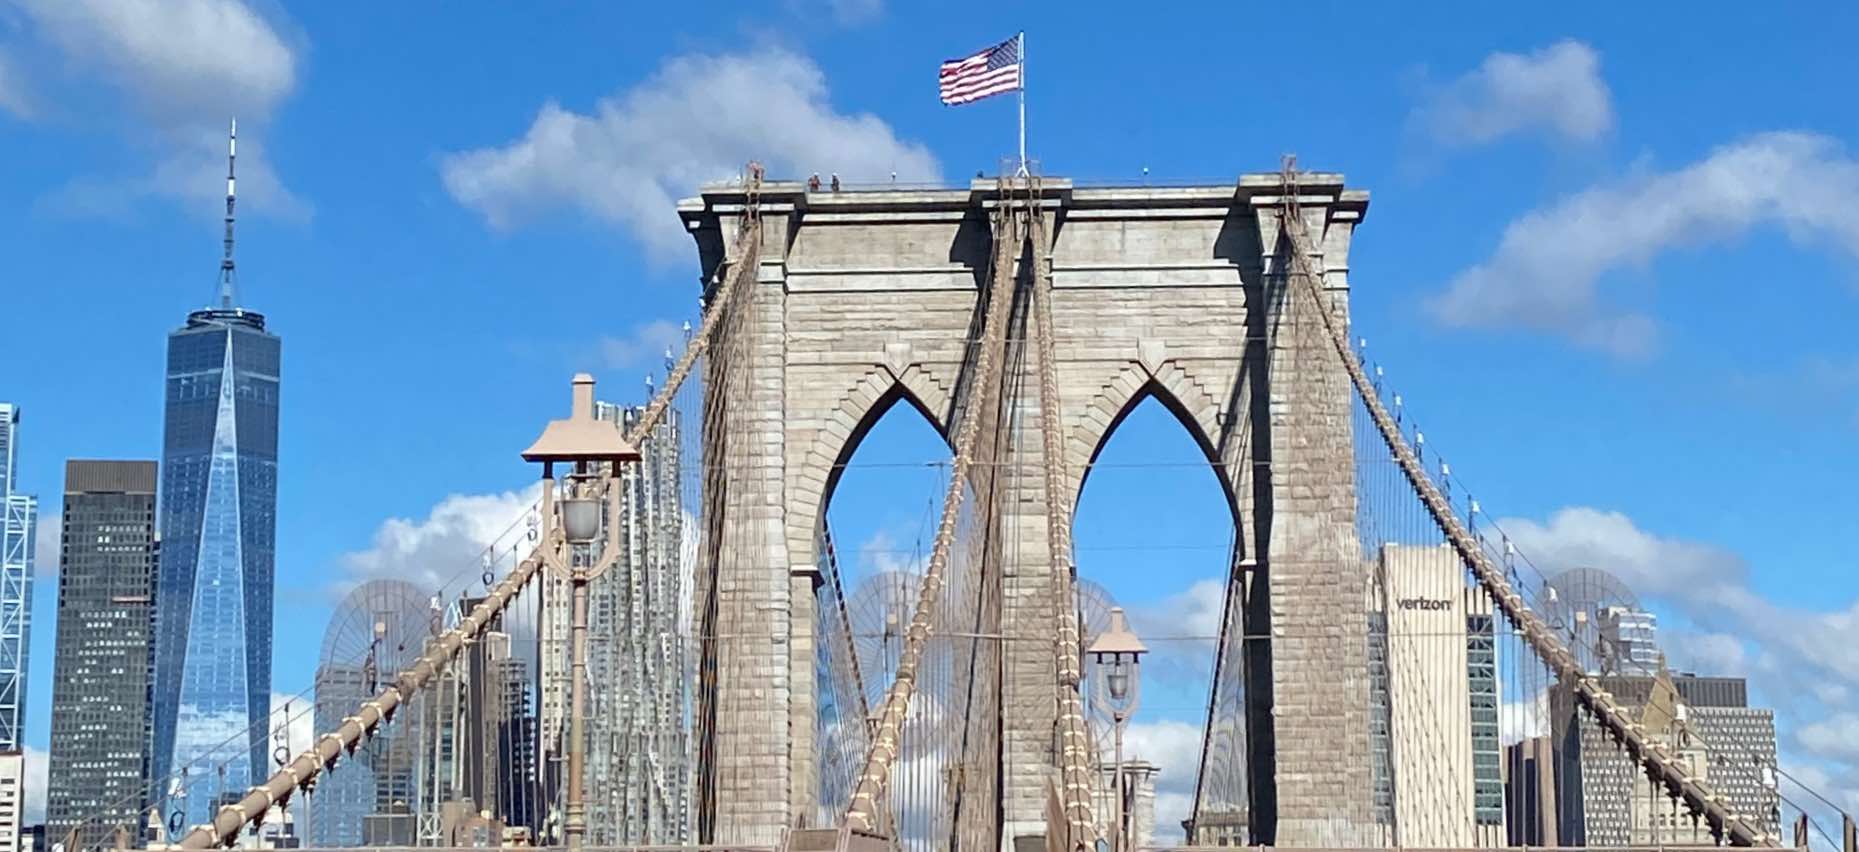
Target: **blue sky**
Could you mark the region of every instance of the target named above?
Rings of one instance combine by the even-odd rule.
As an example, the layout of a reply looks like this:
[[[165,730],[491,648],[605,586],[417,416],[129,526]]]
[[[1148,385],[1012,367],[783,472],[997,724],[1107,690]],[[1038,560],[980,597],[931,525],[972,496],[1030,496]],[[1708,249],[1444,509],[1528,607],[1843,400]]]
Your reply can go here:
[[[1859,688],[1859,569],[1846,542],[1859,501],[1859,343],[1849,329],[1859,305],[1859,119],[1844,90],[1859,74],[1859,11],[1834,5],[1796,16],[1689,10],[1577,3],[1539,12],[1192,3],[1134,9],[1128,4],[895,4],[877,0],[791,0],[690,12],[639,4],[513,10],[496,4],[385,4],[0,0],[0,307],[8,363],[0,395],[24,406],[21,479],[54,517],[65,458],[158,455],[163,335],[212,295],[217,265],[221,132],[231,113],[241,118],[241,290],[284,339],[277,690],[307,685],[334,586],[409,563],[443,575],[509,520],[531,475],[515,453],[560,406],[565,376],[590,368],[610,398],[633,392],[695,300],[695,262],[667,203],[759,156],[778,174],[958,180],[995,167],[1015,146],[1011,98],[950,110],[933,96],[936,63],[1027,29],[1031,151],[1047,173],[1085,180],[1227,180],[1296,151],[1305,167],[1341,171],[1374,196],[1352,252],[1353,320],[1437,447],[1543,562],[1605,562],[1665,615],[1674,656],[1749,676],[1782,714],[1784,748],[1821,753],[1808,771],[1849,798],[1859,783],[1859,715],[1840,709]],[[1096,473],[1079,509],[1080,567],[1134,607],[1190,607],[1195,583],[1219,575],[1229,525],[1206,471],[1172,467],[1152,475]],[[840,499],[832,518],[843,546],[918,536],[922,497],[908,506]],[[1149,406],[1113,439],[1105,460],[1191,462],[1194,448],[1161,408]],[[28,742],[45,745],[55,591],[47,558],[38,586]],[[901,408],[854,459],[933,460],[939,445]],[[849,474],[845,493],[935,492],[932,476],[890,484]]]

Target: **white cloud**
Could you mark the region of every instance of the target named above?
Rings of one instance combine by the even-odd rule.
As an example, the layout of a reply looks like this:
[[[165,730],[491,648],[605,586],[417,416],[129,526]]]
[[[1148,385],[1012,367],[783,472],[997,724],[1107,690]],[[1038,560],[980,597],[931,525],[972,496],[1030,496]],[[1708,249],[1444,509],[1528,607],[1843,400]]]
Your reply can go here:
[[[1193,797],[1191,793],[1174,791],[1164,792],[1158,790],[1155,801],[1155,813],[1154,840],[1160,845],[1179,845],[1184,839],[1182,823],[1192,815],[1193,805]]]
[[[1172,596],[1155,605],[1131,608],[1130,619],[1137,633],[1159,639],[1193,639],[1211,649],[1219,635],[1225,608],[1225,580],[1217,578],[1198,580],[1184,592]]]
[[[1796,737],[1800,744],[1811,753],[1838,758],[1848,761],[1859,762],[1859,716],[1851,712],[1840,712],[1803,726],[1796,731]]]
[[[1804,677],[1815,672],[1859,685],[1859,656],[1840,652],[1859,645],[1859,600],[1841,601],[1843,609],[1812,611],[1776,605],[1748,586],[1748,566],[1738,555],[1713,546],[1658,536],[1641,529],[1622,513],[1579,507],[1558,510],[1546,525],[1512,518],[1499,522],[1524,554],[1548,576],[1571,567],[1596,567],[1618,576],[1642,598],[1667,602],[1701,631],[1738,637],[1749,646],[1738,654],[1754,653],[1750,666],[1754,674],[1770,670]],[[1708,651],[1729,653],[1721,640],[1712,640]]]
[[[9,113],[18,118],[30,119],[36,111],[30,97],[27,93],[24,80],[14,67],[14,62],[6,52],[0,51],[0,112]]]
[[[1686,671],[1709,672],[1732,676],[1747,676],[1752,670],[1753,661],[1742,637],[1727,633],[1664,629],[1661,634],[1668,649],[1668,662],[1671,667]]]
[[[1428,305],[1435,317],[1451,327],[1521,328],[1563,336],[1579,345],[1618,355],[1645,354],[1657,345],[1654,318],[1604,298],[1602,278],[1629,267],[1644,267],[1668,250],[1736,237],[1760,225],[1779,225],[1796,243],[1825,243],[1849,255],[1859,256],[1859,164],[1833,138],[1802,132],[1773,132],[1754,136],[1715,150],[1701,160],[1674,171],[1636,176],[1596,186],[1512,221],[1491,258],[1460,273]]]
[[[688,254],[691,247],[673,210],[676,198],[694,193],[701,183],[738,174],[746,161],[758,158],[774,174],[838,173],[848,181],[877,180],[895,172],[901,181],[935,180],[940,172],[933,156],[920,144],[902,142],[885,122],[872,114],[843,114],[832,107],[824,73],[808,58],[782,49],[770,48],[742,54],[680,56],[669,60],[649,78],[596,104],[590,114],[577,113],[552,102],[545,104],[524,136],[507,144],[448,155],[442,163],[442,181],[456,200],[482,214],[494,228],[511,228],[532,215],[565,208],[626,229],[662,258]]]
[[[1847,813],[1859,812],[1859,764],[1850,764],[1843,770],[1835,769],[1831,771],[1821,765],[1800,763],[1784,752],[1782,766],[1787,775],[1780,779],[1780,793],[1789,800],[1788,804],[1805,809],[1819,829],[1835,838],[1839,836],[1842,814],[1825,807],[1822,797],[1836,804]],[[1815,848],[1837,849],[1832,845],[1822,847],[1815,843]],[[1818,839],[1818,833],[1810,830],[1810,838]],[[1783,812],[1792,817],[1793,806]],[[1812,792],[1803,792],[1802,787]]]
[[[1537,690],[1533,696],[1520,696],[1515,700],[1504,700],[1499,707],[1499,728],[1501,741],[1506,744],[1514,744],[1530,738],[1550,735],[1549,695],[1546,690]]]
[[[1847,425],[1859,425],[1859,361],[1854,356],[1818,354],[1805,357],[1792,364],[1761,363],[1735,370],[1727,377],[1726,390],[1733,397],[1744,400],[1748,405],[1766,410],[1820,416],[1831,414]]]
[[[44,199],[46,207],[61,214],[80,216],[122,216],[139,203],[159,197],[183,202],[186,210],[201,214],[224,215],[227,127],[222,118],[219,123],[203,122],[157,131],[162,149],[148,174],[132,177],[81,177],[71,181]],[[255,211],[284,220],[304,220],[310,213],[309,205],[286,188],[264,155],[264,143],[252,134],[255,123],[240,120],[237,165],[238,210],[244,215]]]
[[[1538,131],[1582,142],[1599,138],[1613,126],[1610,89],[1600,77],[1600,57],[1591,47],[1578,41],[1566,40],[1528,54],[1493,53],[1475,70],[1462,75],[1439,91],[1429,103],[1417,109],[1413,119],[1437,140],[1446,145],[1484,144],[1515,133]]]
[[[35,531],[33,562],[33,576],[40,580],[54,580],[57,575],[61,557],[61,514],[54,508],[41,505]]]
[[[884,5],[883,0],[827,0],[827,4],[838,21],[843,24],[855,24],[873,19],[882,14]]]
[[[159,113],[199,111],[229,107],[262,113],[291,90],[295,79],[295,58],[277,34],[261,17],[239,0],[19,0],[42,34],[73,59],[87,65],[138,96],[137,108]]]
[[[24,746],[22,752],[24,761],[23,794],[24,798],[23,815],[25,824],[43,824],[45,817],[47,792],[49,783],[49,757],[47,752],[30,746]]]
[[[271,717],[268,728],[272,732],[273,760],[267,765],[275,765],[275,748],[278,744],[277,731],[284,730],[287,736],[286,744],[291,758],[311,746],[317,733],[314,727],[314,699],[308,694],[299,696],[273,692],[271,702]]]
[[[518,543],[526,528],[519,521],[541,494],[539,483],[519,492],[473,495],[450,495],[433,508],[425,519],[391,518],[381,523],[369,548],[346,553],[340,559],[347,575],[331,590],[339,596],[364,580],[382,577],[401,578],[435,591],[450,584],[477,584],[483,568],[482,556],[486,547],[494,544],[500,556]]]
[[[858,563],[866,577],[890,573],[899,573],[919,577],[927,565],[928,547],[905,548],[889,530],[879,529],[858,547]]]
[[[242,0],[16,0],[32,24],[35,69],[67,68],[120,93],[124,109],[98,112],[120,123],[117,130],[152,157],[147,173],[135,176],[86,176],[73,181],[48,198],[48,206],[65,213],[114,215],[149,198],[177,199],[206,214],[215,213],[223,191],[226,121],[241,118],[239,165],[242,209],[292,218],[306,215],[308,207],[285,188],[264,155],[262,126],[296,84],[298,56],[271,25]],[[0,95],[11,90],[0,67]],[[58,81],[34,80],[39,87]]]
[[[654,370],[661,366],[666,350],[672,352],[674,358],[683,351],[686,335],[682,324],[661,319],[638,325],[625,337],[602,337],[598,343],[601,360],[609,369],[630,369],[644,366]]]
[[[1213,672],[1225,601],[1225,584],[1222,578],[1207,578],[1195,582],[1186,590],[1153,603],[1132,605],[1126,608],[1131,627],[1142,638],[1151,651],[1143,663],[1143,687],[1167,702],[1204,701]]]
[[[1587,507],[1568,507],[1555,512],[1545,524],[1525,519],[1504,519],[1499,524],[1523,553],[1549,576],[1567,568],[1594,567],[1614,575],[1640,596],[1664,597],[1697,589],[1705,590],[1740,579],[1745,568],[1738,556],[1714,547],[1658,536],[1641,529],[1626,514]]]
[[[809,21],[818,21],[823,13],[840,26],[853,26],[871,21],[881,16],[884,10],[884,0],[788,0],[787,6],[790,13]]]
[[[1172,839],[1177,841],[1182,838],[1181,822],[1191,814],[1202,745],[1202,726],[1178,720],[1160,720],[1152,722],[1132,722],[1125,731],[1125,751],[1128,758],[1145,760],[1157,766],[1155,812],[1157,840]],[[1107,765],[1114,762],[1114,757],[1107,753],[1101,761]],[[1101,819],[1108,820],[1109,815],[1099,815]]]
[[[1859,687],[1859,657],[1849,650],[1859,646],[1859,600],[1850,599],[1851,589],[1828,590],[1823,609],[1781,605],[1762,596],[1749,585],[1749,567],[1739,556],[1714,546],[1660,536],[1644,530],[1620,513],[1581,507],[1560,510],[1545,523],[1512,519],[1499,522],[1524,555],[1548,576],[1571,567],[1596,567],[1618,575],[1645,602],[1661,606],[1684,627],[1661,630],[1662,645],[1671,650],[1674,663],[1695,665],[1703,673],[1747,676],[1755,690],[1775,705],[1779,737],[1785,750],[1792,740],[1802,747],[1783,758],[1784,768],[1832,798],[1859,794],[1859,718],[1844,708],[1846,697]]]
[[[1183,721],[1163,719],[1151,722],[1131,722],[1126,729],[1124,743],[1127,758],[1147,760],[1161,769],[1157,789],[1191,791],[1195,783],[1203,737],[1201,726]],[[1106,753],[1106,761],[1114,757]],[[1107,741],[1103,747],[1110,749]]]

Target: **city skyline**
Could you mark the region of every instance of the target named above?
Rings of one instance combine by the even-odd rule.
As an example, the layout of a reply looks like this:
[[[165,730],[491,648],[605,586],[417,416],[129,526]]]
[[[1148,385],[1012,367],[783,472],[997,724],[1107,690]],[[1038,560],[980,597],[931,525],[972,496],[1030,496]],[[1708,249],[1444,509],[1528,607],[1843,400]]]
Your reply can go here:
[[[1744,674],[1777,705],[1785,753],[1837,744],[1856,721],[1840,702],[1859,682],[1827,657],[1852,606],[1851,561],[1829,539],[1853,506],[1835,472],[1852,469],[1853,349],[1835,319],[1853,308],[1841,283],[1850,244],[1811,225],[1801,246],[1782,238],[1800,223],[1769,209],[1700,227],[1699,244],[1652,233],[1626,261],[1604,251],[1584,303],[1490,307],[1501,333],[1472,331],[1416,308],[1468,270],[1523,262],[1504,250],[1506,226],[1571,212],[1584,199],[1603,210],[1696,204],[1694,175],[1735,168],[1764,153],[1844,187],[1859,126],[1786,84],[1789,75],[1847,73],[1851,60],[1821,41],[1840,29],[1766,20],[1754,28],[1757,42],[1803,44],[1775,68],[1704,69],[1680,83],[1658,69],[1692,66],[1708,35],[1649,45],[1649,14],[1574,28],[1541,18],[1480,18],[1460,43],[1432,34],[1404,47],[1371,44],[1372,23],[1319,16],[1342,36],[1340,65],[1301,84],[1348,108],[1346,119],[1241,103],[1216,114],[1088,66],[1101,14],[1089,12],[1031,27],[1032,145],[1048,172],[1140,178],[1269,168],[1284,147],[1373,188],[1378,203],[1358,250],[1357,323],[1455,468],[1469,473],[1533,559],[1622,571],[1687,656],[1674,667]],[[923,68],[998,36],[892,7],[853,24],[764,13],[755,20],[785,34],[781,48],[744,47],[724,22],[697,24],[652,11],[625,23],[665,45],[632,53],[558,31],[614,28],[598,16],[572,27],[461,14],[460,33],[521,32],[586,74],[526,68],[501,82],[446,64],[456,82],[440,84],[374,41],[406,37],[420,22],[386,11],[361,68],[341,68],[359,38],[324,10],[267,11],[230,3],[256,20],[272,74],[186,120],[216,129],[233,106],[251,106],[261,268],[252,301],[290,322],[292,404],[280,414],[284,456],[312,460],[278,479],[280,517],[277,612],[290,600],[321,625],[341,590],[405,558],[439,581],[477,572],[464,539],[486,539],[518,514],[533,476],[511,457],[552,404],[558,378],[590,361],[610,386],[634,387],[694,308],[687,246],[663,252],[660,227],[676,229],[652,193],[692,194],[696,181],[761,153],[751,132],[704,125],[687,138],[723,151],[694,163],[655,163],[636,151],[567,153],[648,186],[614,210],[532,174],[521,187],[469,182],[473,153],[513,151],[539,126],[601,127],[601,98],[624,119],[654,118],[637,104],[740,68],[790,71],[808,116],[872,118],[896,142],[894,159],[940,178],[965,177],[1011,145],[1009,106],[957,114],[934,108]],[[25,252],[18,280],[50,282],[20,296],[26,347],[61,352],[46,326],[84,314],[88,343],[59,378],[20,375],[0,392],[31,412],[26,481],[45,494],[65,458],[159,455],[152,355],[157,328],[197,300],[220,163],[184,202],[150,189],[105,220],[46,210],[86,178],[139,166],[107,124],[62,125],[13,111],[0,99],[24,159],[48,175],[9,179],[16,233],[49,249]],[[1160,624],[1195,612],[1191,591],[1220,567],[1190,551],[1137,550],[1130,534],[1094,530],[1079,540],[1081,567]],[[1079,521],[1149,517],[1177,547],[1201,547],[1226,536],[1197,487],[1159,467],[1112,501],[1115,468],[1095,472]],[[849,476],[835,509],[844,551],[869,563],[909,558],[922,507],[878,508],[894,485]],[[1258,91],[1205,57],[1201,34],[1160,33],[1146,21],[1126,35],[1138,49],[1163,50],[1170,74]],[[1143,410],[1107,451],[1107,463],[1191,462],[1170,419]],[[1663,332],[1652,351],[1619,360],[1568,331],[1622,313],[1650,314]],[[1585,111],[1500,98],[1487,69],[1517,66],[1600,101]],[[477,81],[484,109],[471,117],[436,116],[360,86],[361,76],[401,81],[437,104]],[[857,460],[923,462],[947,447],[887,418]],[[773,152],[784,173],[889,172],[821,142]],[[289,648],[314,631],[279,620],[272,691],[287,696],[309,685],[316,661]],[[1144,128],[1107,140],[1090,134],[1084,95],[1122,97]],[[88,78],[34,77],[45,93],[76,86],[95,103],[140,91],[100,63]],[[1142,730],[1155,750],[1171,747],[1169,722],[1194,723],[1193,689],[1184,685]],[[46,744],[50,653],[35,655],[27,746]],[[1727,92],[1773,92],[1715,129],[1692,126]],[[0,45],[23,56],[81,49],[25,29]],[[1722,305],[1745,301],[1756,333],[1724,342]],[[1723,435],[1786,435],[1774,448],[1719,455]],[[1859,789],[1852,760],[1833,752],[1819,771],[1842,790]],[[50,648],[47,583],[39,583],[35,649]],[[531,313],[561,318],[558,338],[523,329]],[[1451,145],[1433,141],[1439,124],[1480,129]],[[1257,26],[1213,13],[1207,31],[1246,32]],[[1480,125],[1486,97],[1519,118]],[[101,234],[121,246],[107,253],[71,249]],[[380,134],[339,127],[352,110]],[[1157,820],[1178,785],[1163,775]],[[364,429],[335,412],[366,412]],[[894,57],[867,42],[900,43]]]

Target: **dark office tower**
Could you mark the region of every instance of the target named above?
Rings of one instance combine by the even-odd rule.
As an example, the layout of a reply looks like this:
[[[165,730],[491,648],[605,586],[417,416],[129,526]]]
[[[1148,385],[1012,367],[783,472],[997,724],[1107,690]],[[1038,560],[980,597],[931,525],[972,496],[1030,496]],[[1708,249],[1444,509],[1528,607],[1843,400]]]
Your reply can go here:
[[[456,735],[456,752],[462,780],[457,795],[510,827],[535,831],[537,824],[538,781],[535,769],[536,721],[530,700],[533,686],[525,660],[518,656],[500,615],[487,624],[487,631],[463,653],[454,667],[461,673],[460,690],[464,698]],[[460,616],[470,613],[482,598],[462,598],[457,605]]]
[[[155,528],[157,465],[151,461],[71,461],[66,463],[58,592],[47,803],[48,837],[63,843],[76,828],[78,849],[108,846],[119,827],[135,838],[145,817],[149,748],[152,603],[157,558]]]
[[[166,813],[182,810],[188,825],[206,822],[215,798],[245,790],[262,776],[265,764],[271,663],[280,341],[265,330],[264,316],[238,306],[232,256],[233,187],[229,162],[225,247],[217,306],[195,311],[168,338],[160,529],[163,546],[157,588],[154,757]]]

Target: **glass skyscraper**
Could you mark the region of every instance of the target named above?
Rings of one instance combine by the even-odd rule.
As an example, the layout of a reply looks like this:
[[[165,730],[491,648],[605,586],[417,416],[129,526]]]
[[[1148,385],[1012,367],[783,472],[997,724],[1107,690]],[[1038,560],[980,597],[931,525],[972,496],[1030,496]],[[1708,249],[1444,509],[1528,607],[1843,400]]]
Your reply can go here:
[[[271,669],[280,340],[266,331],[263,315],[230,306],[228,297],[221,307],[196,311],[168,339],[160,520],[162,542],[157,598],[155,753],[170,796],[168,811],[184,809],[188,826],[204,822],[223,793],[241,795],[265,770]],[[172,797],[177,788],[186,790],[184,803]]]
[[[156,593],[156,643],[154,667],[154,777],[166,814],[182,813],[186,826],[207,822],[217,805],[236,799],[265,774],[268,733],[273,608],[280,339],[266,331],[264,315],[238,307],[233,251],[235,123],[229,145],[224,251],[220,267],[218,306],[194,311],[168,336],[160,507],[161,550]]]
[[[0,754],[20,751],[24,717],[32,568],[37,510],[37,497],[17,493],[16,473],[19,408],[11,403],[0,402]]]

